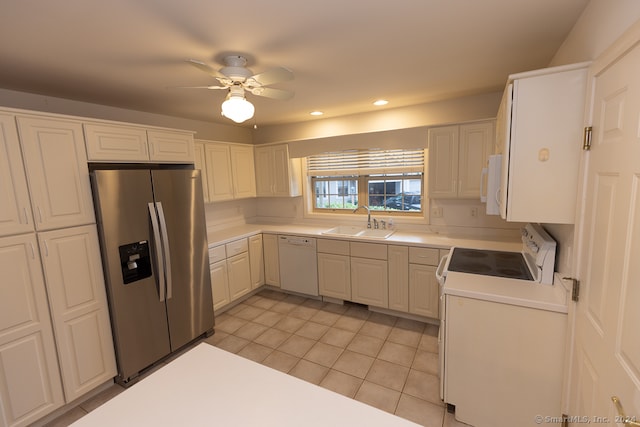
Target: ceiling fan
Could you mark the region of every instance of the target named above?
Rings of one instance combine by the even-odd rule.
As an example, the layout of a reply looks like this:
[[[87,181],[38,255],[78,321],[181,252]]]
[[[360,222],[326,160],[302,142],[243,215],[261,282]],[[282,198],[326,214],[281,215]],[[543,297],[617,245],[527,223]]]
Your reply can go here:
[[[231,55],[224,58],[225,67],[217,70],[202,62],[194,59],[187,59],[188,63],[218,80],[219,85],[187,87],[216,90],[221,89],[228,89],[227,99],[222,103],[222,114],[239,124],[252,117],[254,112],[254,107],[245,97],[245,90],[253,95],[282,100],[290,99],[293,95],[292,91],[267,87],[267,86],[294,79],[293,72],[283,67],[274,68],[261,73],[255,74],[246,67],[247,59],[239,55]]]

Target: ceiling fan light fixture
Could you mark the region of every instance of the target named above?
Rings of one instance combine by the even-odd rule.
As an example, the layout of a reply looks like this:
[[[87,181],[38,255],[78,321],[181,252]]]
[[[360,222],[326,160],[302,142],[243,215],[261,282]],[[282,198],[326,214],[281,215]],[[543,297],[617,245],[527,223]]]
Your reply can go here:
[[[231,91],[228,97],[222,104],[222,115],[232,120],[237,123],[241,123],[253,117],[255,110],[253,104],[246,100],[243,94]]]

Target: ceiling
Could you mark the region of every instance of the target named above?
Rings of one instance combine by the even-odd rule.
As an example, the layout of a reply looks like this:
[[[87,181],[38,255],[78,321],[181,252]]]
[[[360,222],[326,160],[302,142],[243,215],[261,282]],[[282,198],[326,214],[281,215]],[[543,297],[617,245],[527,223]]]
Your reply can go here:
[[[322,110],[325,118],[411,105],[500,90],[509,74],[546,67],[585,7],[589,0],[285,0],[245,0],[231,3],[211,0],[23,0],[3,2],[0,20],[0,88],[9,89],[186,118],[236,125],[219,114],[226,91],[199,89],[179,89],[175,86],[217,85],[217,81],[184,61],[191,57],[220,69],[223,57],[231,53],[247,56],[249,68],[258,73],[280,65],[294,71],[295,79],[272,87],[296,91],[292,99],[284,101],[246,95],[256,107],[255,117],[243,126],[280,124],[314,120],[308,112]],[[388,106],[374,107],[371,103],[380,97],[389,100]]]

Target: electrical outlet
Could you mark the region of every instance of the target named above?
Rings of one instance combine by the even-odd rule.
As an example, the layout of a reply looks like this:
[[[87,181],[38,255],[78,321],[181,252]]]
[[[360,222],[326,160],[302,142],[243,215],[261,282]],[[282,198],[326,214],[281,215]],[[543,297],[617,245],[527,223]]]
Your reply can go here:
[[[431,217],[434,218],[442,218],[443,216],[443,208],[441,207],[435,207],[431,209]]]
[[[477,217],[478,215],[478,209],[477,207],[473,207],[470,209],[470,213],[471,217]]]

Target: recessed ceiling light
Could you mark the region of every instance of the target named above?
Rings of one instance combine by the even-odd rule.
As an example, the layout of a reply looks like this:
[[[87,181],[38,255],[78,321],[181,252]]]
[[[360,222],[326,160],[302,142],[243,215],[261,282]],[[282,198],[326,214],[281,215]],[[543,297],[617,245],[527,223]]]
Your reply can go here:
[[[382,106],[388,104],[388,101],[383,99],[379,99],[381,100],[376,100],[373,104],[377,106]]]
[[[311,114],[309,115],[316,116],[320,116],[324,114],[322,111],[313,111],[309,113]]]

